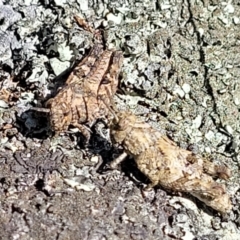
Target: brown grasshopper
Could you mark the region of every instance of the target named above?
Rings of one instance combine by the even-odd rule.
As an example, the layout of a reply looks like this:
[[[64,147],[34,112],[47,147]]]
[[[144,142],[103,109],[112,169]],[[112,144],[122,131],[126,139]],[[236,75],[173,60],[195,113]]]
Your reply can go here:
[[[66,131],[70,124],[76,127],[84,134],[87,139],[89,139],[89,132],[83,124],[87,123],[90,126],[99,118],[107,114],[108,109],[105,105],[101,103],[100,96],[104,96],[108,97],[104,90],[106,86],[109,90],[110,88],[111,97],[115,94],[118,82],[118,76],[122,63],[122,53],[119,51],[106,50],[101,52],[101,45],[95,45],[90,53],[72,72],[66,82],[66,85],[59,91],[57,95],[46,103],[46,107],[50,109],[50,121],[52,129],[56,132]]]
[[[93,47],[88,56],[85,57],[73,70],[62,89],[58,92],[56,96],[47,101],[46,106],[47,110],[44,111],[50,113],[50,124],[52,129],[57,133],[68,130],[69,125],[72,125],[80,130],[88,141],[90,137],[89,129],[86,126],[86,124],[91,127],[98,118],[105,117],[108,112],[107,106],[102,102],[101,98],[104,98],[106,102],[110,103],[112,98],[116,91],[118,83],[118,77],[123,61],[123,55],[121,51],[109,50],[103,50],[103,43],[98,41]],[[94,31],[84,20],[78,17],[75,17],[76,21],[88,31]],[[106,88],[109,93],[107,95]]]
[[[231,174],[228,167],[216,165],[209,161],[198,156],[190,151],[180,148],[172,141],[149,125],[141,120],[136,116],[128,111],[123,111],[114,113],[115,116],[110,128],[110,134],[113,142],[123,145],[124,153],[121,155],[110,164],[113,169],[129,155],[133,157],[139,169],[152,183],[148,185],[147,190],[157,185],[160,185],[165,188],[171,190],[183,192],[188,192],[202,201],[207,205],[222,213],[230,211],[232,207],[228,194],[226,192],[225,185],[215,182],[210,175],[219,177],[223,179],[228,179]]]

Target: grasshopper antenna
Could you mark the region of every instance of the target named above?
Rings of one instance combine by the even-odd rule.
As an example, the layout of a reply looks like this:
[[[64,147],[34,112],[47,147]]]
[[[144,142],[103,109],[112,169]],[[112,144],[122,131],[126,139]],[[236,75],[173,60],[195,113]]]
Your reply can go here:
[[[95,30],[85,21],[86,20],[76,15],[74,15],[74,18],[78,25],[84,29],[85,30],[94,34],[95,32]]]
[[[84,29],[85,30],[93,34],[96,38],[98,40],[102,41],[102,35],[101,30],[96,30],[89,25],[83,18],[77,15],[74,15],[74,18],[78,25]]]

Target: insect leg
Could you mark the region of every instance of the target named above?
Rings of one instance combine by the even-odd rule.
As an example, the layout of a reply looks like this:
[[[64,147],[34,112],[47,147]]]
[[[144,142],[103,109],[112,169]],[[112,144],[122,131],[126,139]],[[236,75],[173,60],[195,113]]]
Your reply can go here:
[[[221,178],[226,180],[231,176],[231,172],[229,168],[223,165],[217,165],[205,158],[201,158],[197,155],[193,154],[189,154],[186,159],[189,162],[193,164],[198,162],[200,159],[202,162],[202,164],[204,172],[208,174],[213,176],[217,176]]]
[[[218,176],[223,179],[227,180],[231,175],[231,172],[229,168],[223,165],[217,165],[213,163],[206,159],[203,159],[204,163],[203,162],[204,170],[205,172],[209,174],[214,176]]]
[[[90,139],[90,134],[91,130],[84,125],[80,124],[75,122],[76,123],[72,123],[73,126],[79,129],[79,131],[83,134],[86,139],[87,144],[88,143]]]
[[[123,152],[123,153],[111,162],[110,167],[113,169],[115,169],[117,166],[118,165],[122,162],[124,161],[128,154],[125,152]]]

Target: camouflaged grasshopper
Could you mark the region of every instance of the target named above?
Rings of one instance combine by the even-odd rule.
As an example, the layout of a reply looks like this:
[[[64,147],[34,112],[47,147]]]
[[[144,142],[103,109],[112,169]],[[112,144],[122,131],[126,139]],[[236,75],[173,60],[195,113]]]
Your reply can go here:
[[[209,161],[187,150],[178,147],[175,143],[146,123],[141,120],[135,115],[128,111],[115,111],[114,118],[110,127],[110,134],[113,141],[114,142],[123,146],[124,150],[123,154],[121,155],[110,164],[113,169],[129,155],[133,157],[139,169],[151,182],[146,189],[150,189],[158,184],[166,189],[183,192],[188,192],[209,206],[218,211],[224,213],[230,211],[232,207],[230,199],[226,191],[225,185],[215,182],[210,175],[219,177],[226,180],[230,177],[231,173],[228,167],[216,165]]]
[[[71,125],[78,128],[86,138],[88,142],[90,136],[90,132],[88,127],[92,126],[98,118],[101,118],[106,116],[108,112],[108,108],[105,103],[102,102],[101,98],[104,98],[110,105],[111,100],[117,89],[118,81],[118,77],[123,61],[123,55],[121,51],[119,51],[104,49],[102,40],[97,39],[98,41],[93,47],[88,56],[87,56],[75,67],[66,81],[65,85],[59,91],[55,97],[48,100],[45,105],[47,109],[31,108],[34,110],[49,112],[51,129],[57,134],[67,130],[70,124]],[[98,32],[94,30],[82,19],[76,16],[75,19],[85,30],[98,34]]]

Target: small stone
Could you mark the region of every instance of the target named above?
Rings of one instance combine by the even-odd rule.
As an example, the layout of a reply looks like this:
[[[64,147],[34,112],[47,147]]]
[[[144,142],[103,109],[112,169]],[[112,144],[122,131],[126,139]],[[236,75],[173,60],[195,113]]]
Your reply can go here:
[[[0,100],[0,108],[8,108],[9,107],[7,103],[3,100]]]
[[[238,106],[240,103],[239,99],[236,97],[234,99],[234,104]]]
[[[235,24],[239,24],[240,22],[240,21],[239,17],[234,16],[233,19],[233,23]]]
[[[79,182],[78,182],[73,179],[69,179],[65,178],[63,179],[66,184],[73,188],[74,188],[79,185]]]
[[[184,91],[187,95],[191,90],[191,88],[189,84],[185,83],[182,85],[183,92]]]
[[[173,196],[171,200],[169,200],[170,205],[175,206],[173,207],[177,209],[181,208],[181,204],[182,205],[186,208],[192,210],[194,212],[198,212],[198,209],[196,205],[193,201],[190,200],[185,198]]]
[[[186,231],[185,235],[180,239],[185,240],[194,239],[195,238],[195,234],[194,236],[190,231]]]
[[[99,161],[99,160],[98,156],[93,156],[90,161],[94,163],[98,163]]]
[[[169,9],[173,6],[167,3],[163,4],[165,3],[161,4],[161,9],[164,10]]]
[[[192,133],[192,129],[190,128],[188,128],[185,130],[188,135],[190,136]]]
[[[233,134],[233,130],[231,126],[229,125],[225,125],[225,129],[231,136]]]
[[[58,46],[59,58],[62,62],[66,61],[70,61],[73,56],[73,51],[69,48],[71,47],[67,46],[67,42],[64,42]]]
[[[199,28],[198,31],[201,37],[202,35],[203,37],[204,31],[204,29],[203,28]]]
[[[0,143],[3,144],[7,143],[9,139],[6,137],[0,139]]]
[[[88,192],[93,190],[95,187],[95,185],[88,183],[86,184],[80,184],[77,186],[76,187],[77,190],[83,190]]]
[[[228,23],[228,18],[227,18],[223,16],[219,17],[219,18],[226,26]]]
[[[187,220],[187,216],[184,214],[178,214],[176,217],[177,222],[180,223],[185,223]]]
[[[205,152],[207,153],[211,153],[211,151],[210,147],[205,147]]]
[[[226,92],[227,90],[225,88],[223,89],[218,90],[219,94],[227,93]]]
[[[56,0],[54,1],[56,5],[57,6],[64,7],[67,2],[67,0]],[[31,2],[32,2],[32,0],[28,0]]]
[[[224,9],[225,12],[230,13],[234,13],[235,10],[232,4],[227,4],[225,8]]]
[[[20,102],[25,103],[32,102],[33,101],[35,96],[34,93],[30,92],[24,92],[20,94],[22,95],[21,96],[19,100]]]
[[[91,191],[95,188],[95,184],[94,186],[93,184],[86,181],[83,185],[83,183],[80,183],[81,179],[82,178],[76,177],[72,177],[74,178],[69,179],[71,178],[65,178],[63,179],[66,184],[73,188],[76,188],[78,190]]]
[[[122,18],[121,14],[118,14],[117,16],[111,13],[108,13],[106,17],[108,21],[111,21],[115,23],[116,24],[120,24],[122,20]]]
[[[50,60],[50,64],[53,70],[55,75],[57,76],[61,74],[63,72],[70,67],[70,62],[66,61],[63,62],[61,61],[57,58],[51,58]]]
[[[78,4],[79,2],[80,8],[83,12],[84,11],[88,10],[88,0],[77,0]]]
[[[202,120],[202,119],[201,115],[199,115],[193,120],[193,124],[192,127],[197,129],[201,126]]]
[[[181,86],[176,85],[173,91],[173,94],[176,95],[177,95],[181,98],[183,98],[185,94],[185,92],[179,87]]]
[[[214,132],[210,130],[211,131],[209,131],[205,134],[205,138],[210,141],[213,139],[215,134],[214,133]]]

